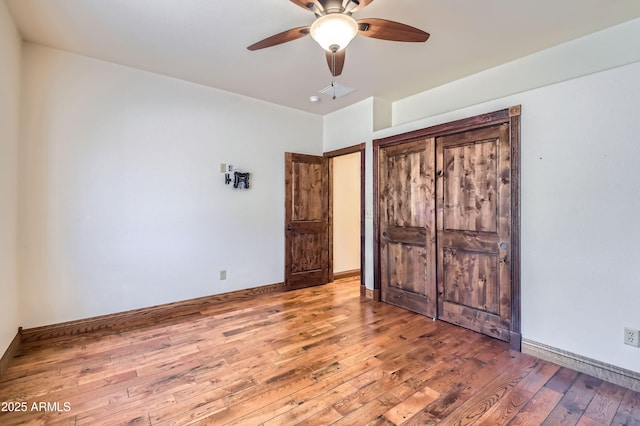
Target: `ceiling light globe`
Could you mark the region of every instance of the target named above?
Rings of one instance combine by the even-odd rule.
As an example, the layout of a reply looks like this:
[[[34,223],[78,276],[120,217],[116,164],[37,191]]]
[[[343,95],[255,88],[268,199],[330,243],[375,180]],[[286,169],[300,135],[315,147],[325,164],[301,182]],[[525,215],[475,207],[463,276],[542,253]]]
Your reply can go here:
[[[320,17],[313,23],[310,29],[311,37],[324,49],[328,51],[338,51],[343,50],[358,33],[358,24],[351,16],[340,13],[332,13]]]

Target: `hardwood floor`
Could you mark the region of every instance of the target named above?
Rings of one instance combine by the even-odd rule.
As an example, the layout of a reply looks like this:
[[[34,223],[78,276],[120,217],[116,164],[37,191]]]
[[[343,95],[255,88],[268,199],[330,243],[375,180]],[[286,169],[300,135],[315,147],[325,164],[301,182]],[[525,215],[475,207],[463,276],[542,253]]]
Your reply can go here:
[[[298,424],[319,425],[481,424],[486,425],[640,425],[640,394],[508,349],[509,344],[388,305],[360,298],[357,277],[314,288],[257,296],[253,300],[229,301],[204,308],[199,315],[117,332],[98,332],[57,340],[26,343],[0,380],[0,401],[4,410],[22,407],[11,403],[25,402],[25,412],[0,412],[0,425],[34,424],[87,425],[141,424],[288,425]]]

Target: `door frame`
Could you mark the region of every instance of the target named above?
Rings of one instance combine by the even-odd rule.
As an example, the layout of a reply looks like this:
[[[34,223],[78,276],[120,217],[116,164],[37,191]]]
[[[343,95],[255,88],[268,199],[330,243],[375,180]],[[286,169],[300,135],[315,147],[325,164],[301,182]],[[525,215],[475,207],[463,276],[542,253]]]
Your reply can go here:
[[[509,108],[454,121],[400,134],[379,139],[373,140],[373,194],[374,238],[374,300],[381,301],[380,239],[379,235],[380,223],[380,213],[379,209],[380,191],[379,161],[380,149],[418,139],[432,138],[503,124],[509,124],[509,132],[511,147],[511,245],[512,249],[511,288],[511,315],[510,348],[521,352],[521,277],[520,222],[521,218],[520,203],[520,167],[521,159],[520,144],[521,122],[521,105],[516,105]]]
[[[351,146],[323,153],[325,158],[329,161],[329,176],[328,180],[329,190],[329,212],[328,216],[329,220],[329,281],[334,281],[333,260],[333,165],[332,158],[355,153],[360,153],[360,292],[361,296],[365,296],[366,292],[365,277],[365,198],[365,179],[366,159],[365,155],[366,151],[366,143]]]

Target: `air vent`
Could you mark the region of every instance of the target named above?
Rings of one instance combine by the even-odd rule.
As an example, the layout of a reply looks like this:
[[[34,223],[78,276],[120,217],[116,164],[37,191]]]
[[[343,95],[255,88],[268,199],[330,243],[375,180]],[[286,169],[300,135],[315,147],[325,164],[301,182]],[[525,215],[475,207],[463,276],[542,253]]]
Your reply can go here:
[[[334,83],[328,86],[318,92],[327,95],[335,99],[343,97],[356,90],[353,88],[347,87],[342,85],[338,83]]]

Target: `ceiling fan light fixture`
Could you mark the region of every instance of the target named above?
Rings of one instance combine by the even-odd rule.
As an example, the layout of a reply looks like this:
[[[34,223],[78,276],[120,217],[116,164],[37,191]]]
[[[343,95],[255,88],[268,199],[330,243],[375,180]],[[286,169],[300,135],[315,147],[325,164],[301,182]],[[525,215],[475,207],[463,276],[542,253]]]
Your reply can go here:
[[[331,52],[336,52],[344,49],[358,33],[358,24],[351,16],[340,13],[332,13],[322,16],[315,20],[310,29],[310,36],[324,49]]]

